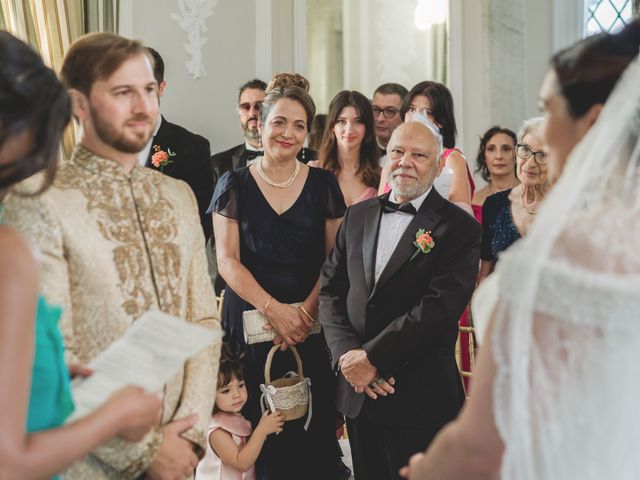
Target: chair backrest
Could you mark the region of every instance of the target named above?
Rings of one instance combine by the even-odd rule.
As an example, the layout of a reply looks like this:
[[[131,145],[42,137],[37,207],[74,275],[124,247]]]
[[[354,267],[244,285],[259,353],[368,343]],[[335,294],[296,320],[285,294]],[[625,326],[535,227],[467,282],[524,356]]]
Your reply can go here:
[[[458,335],[455,351],[456,359],[465,395],[469,397],[469,385],[475,362],[475,341],[474,330],[470,312],[469,311],[465,322],[459,322]],[[465,319],[463,314],[461,320]]]
[[[223,306],[224,300],[225,290],[223,289],[220,294],[221,295],[216,297],[218,313],[218,318],[221,319],[222,317]]]

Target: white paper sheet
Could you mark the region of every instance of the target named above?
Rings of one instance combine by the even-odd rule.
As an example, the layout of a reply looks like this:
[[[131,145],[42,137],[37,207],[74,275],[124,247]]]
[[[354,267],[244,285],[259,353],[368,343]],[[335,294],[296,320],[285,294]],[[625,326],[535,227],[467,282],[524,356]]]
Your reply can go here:
[[[150,392],[159,392],[167,381],[182,369],[184,362],[215,341],[221,339],[222,335],[220,331],[211,330],[159,311],[149,311],[142,315],[126,332],[123,337],[114,342],[88,365],[94,372],[90,377],[74,380],[72,387],[75,409],[68,421],[77,419],[96,409],[114,392],[127,385],[139,386]]]

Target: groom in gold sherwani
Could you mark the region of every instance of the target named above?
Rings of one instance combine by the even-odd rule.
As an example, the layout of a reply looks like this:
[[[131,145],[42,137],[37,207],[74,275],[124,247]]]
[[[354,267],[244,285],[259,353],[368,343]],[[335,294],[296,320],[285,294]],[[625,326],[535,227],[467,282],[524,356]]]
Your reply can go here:
[[[52,187],[38,197],[13,196],[6,205],[5,218],[29,238],[41,257],[41,289],[47,300],[63,307],[62,326],[69,363],[87,364],[117,339],[148,309],[157,309],[207,327],[219,329],[214,293],[208,276],[204,240],[195,198],[187,184],[138,165],[138,152],[144,148],[154,130],[158,111],[157,85],[147,51],[140,43],[111,34],[101,33],[84,36],[72,45],[65,58],[61,74],[72,98],[73,112],[81,127],[81,137],[70,160],[62,164]],[[100,479],[134,479],[144,474],[151,479],[182,478],[191,475],[206,444],[206,430],[214,400],[219,348],[216,344],[185,363],[183,371],[165,385],[163,392],[164,404],[158,426],[141,441],[135,444],[116,438],[95,450],[65,473],[63,478],[89,480]],[[22,188],[32,188],[37,179],[30,179]]]

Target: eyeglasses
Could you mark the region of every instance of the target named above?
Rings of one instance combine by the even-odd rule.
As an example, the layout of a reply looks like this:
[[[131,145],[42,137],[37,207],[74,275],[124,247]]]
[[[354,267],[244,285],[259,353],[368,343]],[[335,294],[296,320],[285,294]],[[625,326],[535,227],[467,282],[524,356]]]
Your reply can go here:
[[[546,164],[547,153],[542,151],[536,151],[532,150],[529,146],[522,144],[516,144],[516,152],[519,157],[523,159],[529,159],[533,155],[536,162],[540,164]]]
[[[253,107],[256,111],[260,112],[261,108],[261,103],[263,102],[255,102],[253,103],[247,102],[238,105],[238,109],[241,111],[246,113],[250,112]]]
[[[373,106],[373,110],[374,118],[378,117],[380,113],[383,113],[384,117],[388,119],[392,118],[398,114],[399,110],[393,107],[389,107],[382,109],[376,106]]]

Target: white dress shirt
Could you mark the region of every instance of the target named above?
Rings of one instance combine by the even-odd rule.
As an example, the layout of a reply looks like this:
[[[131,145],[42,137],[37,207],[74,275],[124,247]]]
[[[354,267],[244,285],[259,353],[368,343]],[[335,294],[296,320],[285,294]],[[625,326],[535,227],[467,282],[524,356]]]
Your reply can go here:
[[[160,114],[158,114],[156,125],[156,127],[152,135],[147,144],[142,151],[139,152],[138,157],[138,162],[140,166],[145,166],[155,138],[162,122],[162,118]]]
[[[377,282],[381,274],[388,262],[399,241],[406,229],[413,219],[414,215],[402,212],[392,212],[388,213],[383,213],[381,218],[378,237],[375,266],[375,281]],[[418,211],[426,197],[430,193],[432,186],[427,191],[420,196],[410,201],[414,208]],[[388,200],[394,203],[398,203],[392,190]]]
[[[248,151],[260,151],[260,149],[254,147],[247,142],[245,142],[245,149]],[[260,157],[256,157],[250,160],[247,160],[246,165],[247,167],[256,162],[255,161]]]

